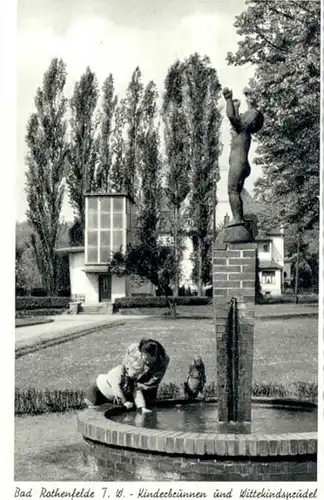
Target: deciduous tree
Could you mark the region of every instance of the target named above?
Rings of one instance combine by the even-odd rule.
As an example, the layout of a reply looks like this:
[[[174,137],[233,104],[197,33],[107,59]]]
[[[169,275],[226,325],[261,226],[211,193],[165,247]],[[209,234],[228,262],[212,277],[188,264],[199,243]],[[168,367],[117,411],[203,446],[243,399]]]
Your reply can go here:
[[[62,207],[64,188],[64,179],[67,151],[65,111],[67,103],[63,93],[66,80],[66,67],[63,61],[58,59],[53,59],[44,75],[42,88],[38,88],[35,99],[36,112],[31,115],[28,121],[26,139],[28,150],[26,161],[28,166],[26,174],[26,188],[28,208],[26,213],[27,218],[38,238],[40,251],[38,261],[39,270],[42,275],[43,282],[49,293],[55,294],[57,286],[57,257],[55,249],[57,242],[59,227],[59,220]]]
[[[140,186],[137,203],[137,235],[140,242],[148,246],[152,246],[156,245],[158,234],[158,225],[160,210],[162,188],[161,187],[161,161],[159,151],[159,131],[157,121],[157,100],[158,96],[155,84],[152,80],[146,87],[143,97],[141,109],[142,116],[139,140],[139,155],[140,159],[138,168],[140,181]]]
[[[100,116],[100,130],[98,142],[98,163],[96,175],[96,187],[104,192],[108,192],[110,188],[110,176],[112,161],[112,138],[115,114],[117,103],[117,97],[115,94],[113,77],[111,73],[103,84],[102,93],[102,104]]]
[[[194,265],[193,272],[193,277],[197,284],[198,294],[202,296],[202,286],[208,282],[210,277],[211,251],[213,232],[214,191],[215,185],[219,178],[218,158],[221,152],[220,130],[221,116],[218,106],[221,88],[217,76],[216,70],[212,68],[207,57],[202,58],[196,53],[189,57],[185,63],[186,87],[186,98],[190,128],[191,146],[190,164],[191,180],[189,215],[190,232],[193,244],[194,251],[192,256]]]
[[[171,226],[173,230],[173,241],[175,252],[175,294],[178,295],[180,268],[182,230],[183,224],[181,224],[181,211],[184,202],[190,190],[190,149],[191,147],[189,123],[184,100],[183,90],[185,83],[185,65],[178,60],[169,69],[165,81],[165,90],[163,98],[163,104],[162,113],[164,124],[164,134],[166,161],[165,170],[165,190],[166,196],[172,211],[173,219]]]
[[[237,65],[253,64],[255,68],[255,77],[250,83],[265,114],[264,127],[258,136],[257,163],[262,165],[262,175],[256,184],[256,193],[259,199],[269,207],[269,213],[276,219],[288,224],[297,224],[301,232],[318,227],[319,215],[319,168],[320,134],[319,122],[320,118],[320,4],[318,0],[311,1],[249,0],[247,9],[236,18],[235,25],[241,38],[236,54],[228,54],[229,63]]]
[[[95,115],[98,98],[98,84],[96,76],[88,67],[78,82],[76,82],[73,95],[70,104],[71,113],[72,115],[70,123],[71,128],[69,153],[68,158],[67,182],[71,205],[74,209],[75,217],[80,220],[81,227],[84,227],[84,216],[85,202],[84,193],[92,190],[96,188],[95,177],[96,168],[98,160],[98,146],[96,138],[97,121]]]

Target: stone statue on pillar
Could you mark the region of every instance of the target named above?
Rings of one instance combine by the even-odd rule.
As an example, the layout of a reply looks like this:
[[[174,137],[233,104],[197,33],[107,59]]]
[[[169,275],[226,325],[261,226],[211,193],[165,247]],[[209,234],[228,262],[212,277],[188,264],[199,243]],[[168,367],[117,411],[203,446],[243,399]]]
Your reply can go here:
[[[264,121],[263,114],[256,108],[256,101],[251,91],[247,87],[243,90],[247,103],[248,109],[242,114],[239,113],[240,101],[233,98],[232,91],[227,88],[223,88],[223,93],[226,103],[226,114],[232,126],[232,138],[230,155],[229,159],[228,188],[229,201],[233,218],[226,228],[223,237],[225,242],[244,242],[251,241],[252,238],[244,223],[243,204],[241,194],[245,180],[250,174],[251,168],[248,159],[248,155],[251,143],[251,135],[261,130]]]

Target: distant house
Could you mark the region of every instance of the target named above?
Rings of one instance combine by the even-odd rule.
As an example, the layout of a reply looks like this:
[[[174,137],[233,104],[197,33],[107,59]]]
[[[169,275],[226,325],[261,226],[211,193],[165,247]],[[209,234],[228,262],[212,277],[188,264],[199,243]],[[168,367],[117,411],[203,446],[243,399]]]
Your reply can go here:
[[[284,236],[283,229],[279,228],[271,231],[266,234],[258,236],[256,240],[258,248],[259,266],[259,276],[261,288],[261,292],[265,295],[281,295],[283,287],[284,257]]]

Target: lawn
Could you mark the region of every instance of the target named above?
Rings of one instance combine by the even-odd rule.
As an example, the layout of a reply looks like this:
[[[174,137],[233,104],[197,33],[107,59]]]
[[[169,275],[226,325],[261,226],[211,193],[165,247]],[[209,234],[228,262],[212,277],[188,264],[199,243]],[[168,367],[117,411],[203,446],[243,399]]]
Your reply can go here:
[[[15,419],[15,472],[14,477],[15,481],[89,481],[98,480],[94,468],[86,463],[86,457],[84,453],[85,447],[81,434],[77,431],[76,416],[75,412],[70,412],[66,414],[49,414],[38,416],[19,417]]]
[[[97,374],[106,370],[120,362],[129,343],[144,336],[156,338],[162,342],[171,358],[170,365],[164,381],[179,384],[184,380],[189,362],[194,354],[201,354],[206,364],[208,382],[215,380],[215,338],[212,320],[178,320],[149,318],[138,320],[127,320],[124,325],[89,335],[21,357],[16,360],[16,386],[21,388],[50,389],[86,389],[89,383],[93,382]],[[15,481],[89,481],[98,480],[96,473],[91,464],[85,462],[84,450],[85,446],[77,430],[75,418],[76,413],[74,411],[64,414],[46,414],[38,416],[15,417]],[[287,384],[299,380],[317,382],[317,320],[313,318],[298,318],[300,319],[256,321],[255,329],[254,362],[254,382],[264,381]]]
[[[212,320],[174,319],[155,318],[139,319],[126,320],[124,325],[94,333],[66,343],[44,349],[17,359],[16,364],[16,387],[42,389],[66,389],[85,390],[95,379],[98,373],[106,372],[121,361],[128,345],[144,337],[150,337],[159,340],[165,347],[171,359],[164,382],[180,384],[184,381],[189,363],[194,355],[202,355],[206,367],[207,383],[215,381],[216,359],[215,353],[216,349],[214,328]],[[298,318],[283,320],[257,320],[255,326],[254,357],[253,378],[255,382],[269,382],[287,385],[298,381],[317,382],[317,318]]]

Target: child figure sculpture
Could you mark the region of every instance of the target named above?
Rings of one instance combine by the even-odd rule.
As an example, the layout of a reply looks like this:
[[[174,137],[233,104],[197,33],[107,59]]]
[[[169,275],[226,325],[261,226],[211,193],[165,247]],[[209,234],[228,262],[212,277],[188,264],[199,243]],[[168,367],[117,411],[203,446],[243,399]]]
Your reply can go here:
[[[187,380],[184,384],[184,391],[188,398],[189,399],[195,399],[199,394],[203,395],[203,390],[206,382],[205,367],[201,357],[197,356],[190,365],[189,368]]]
[[[224,88],[223,93],[226,103],[226,113],[233,128],[232,133],[232,138],[230,155],[229,159],[228,190],[229,201],[233,217],[233,219],[227,227],[244,225],[243,208],[243,204],[241,196],[245,180],[250,174],[251,169],[248,160],[248,155],[251,143],[251,135],[261,130],[264,120],[263,115],[256,107],[256,102],[251,91],[245,87],[243,92],[247,100],[248,108],[243,114],[239,114],[240,101],[233,98],[231,89]]]

